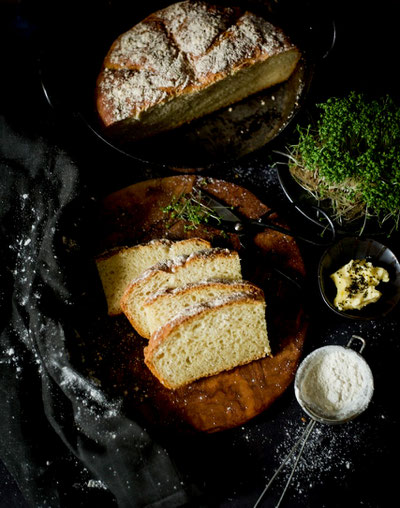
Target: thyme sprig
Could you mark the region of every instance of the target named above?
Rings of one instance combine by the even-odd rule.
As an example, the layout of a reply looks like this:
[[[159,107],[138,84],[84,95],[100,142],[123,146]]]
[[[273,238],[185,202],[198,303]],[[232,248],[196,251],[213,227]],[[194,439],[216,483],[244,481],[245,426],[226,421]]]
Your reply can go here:
[[[185,221],[184,229],[185,231],[194,230],[200,225],[207,225],[211,220],[215,221],[216,226],[221,226],[222,222],[220,217],[216,214],[214,210],[202,202],[202,197],[201,190],[195,188],[189,193],[183,193],[174,197],[168,205],[162,208],[162,212],[169,215],[167,227],[170,228],[174,224],[180,221]]]
[[[374,215],[382,222],[393,218],[397,228],[400,215],[400,109],[388,95],[371,101],[363,94],[351,92],[346,98],[331,98],[318,106],[321,112],[315,125],[298,126],[299,139],[297,144],[290,147],[289,152],[291,172],[297,180],[320,200],[330,199],[338,218],[349,221]]]

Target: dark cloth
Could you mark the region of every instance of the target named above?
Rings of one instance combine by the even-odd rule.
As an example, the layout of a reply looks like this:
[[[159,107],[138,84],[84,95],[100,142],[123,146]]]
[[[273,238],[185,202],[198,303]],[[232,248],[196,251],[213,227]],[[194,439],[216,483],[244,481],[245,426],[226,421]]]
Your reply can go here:
[[[83,362],[74,362],[72,350],[86,337],[98,303],[93,296],[97,284],[90,247],[96,201],[87,184],[97,172],[89,173],[85,162],[79,165],[56,140],[71,137],[70,126],[59,120],[44,102],[32,41],[34,29],[20,10],[10,9],[3,18],[3,35],[9,49],[4,67],[8,69],[8,80],[3,81],[1,118],[0,189],[0,253],[0,457],[14,478],[30,506],[89,506],[98,501],[109,506],[181,506],[189,500],[190,495],[168,453],[144,428],[124,415],[119,399],[108,397],[99,384],[81,368]]]
[[[87,233],[87,218],[91,216],[91,199],[81,182],[78,168],[64,152],[41,137],[30,139],[15,132],[2,117],[1,183],[0,187],[1,257],[2,261],[1,278],[1,412],[0,434],[9,438],[1,440],[0,455],[17,480],[28,501],[37,506],[47,500],[51,506],[69,506],[74,498],[87,503],[99,488],[83,488],[88,485],[103,485],[110,490],[109,503],[114,497],[120,506],[170,506],[183,504],[187,498],[178,474],[165,451],[140,426],[123,415],[118,400],[109,400],[95,381],[89,379],[71,363],[69,352],[75,342],[86,333],[87,323],[94,319],[95,303],[91,298],[93,266],[85,251],[86,242],[82,240]]]

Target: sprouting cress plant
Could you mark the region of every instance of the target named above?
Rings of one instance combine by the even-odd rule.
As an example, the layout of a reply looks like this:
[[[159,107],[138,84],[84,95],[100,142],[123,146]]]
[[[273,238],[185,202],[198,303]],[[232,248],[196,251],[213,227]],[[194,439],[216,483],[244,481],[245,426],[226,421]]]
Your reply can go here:
[[[290,171],[298,182],[319,200],[328,199],[335,214],[335,219],[344,222],[374,216],[381,222],[391,219],[398,226],[400,214],[400,109],[389,96],[369,100],[364,94],[351,92],[348,96],[328,99],[325,103],[317,105],[320,111],[319,117],[314,125],[298,126],[298,143],[289,148]]]

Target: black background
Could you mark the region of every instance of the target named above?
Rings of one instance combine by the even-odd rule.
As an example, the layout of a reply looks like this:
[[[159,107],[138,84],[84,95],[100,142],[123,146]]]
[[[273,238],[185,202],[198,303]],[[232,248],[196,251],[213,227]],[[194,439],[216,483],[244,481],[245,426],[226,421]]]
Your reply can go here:
[[[132,483],[132,490],[127,496],[123,491],[138,463],[135,457],[119,462],[114,457],[110,459],[122,482],[113,482],[106,467],[111,448],[100,449],[91,444],[93,422],[73,421],[74,410],[62,399],[63,408],[48,408],[47,404],[55,404],[58,378],[47,362],[54,352],[66,351],[57,329],[60,322],[68,338],[75,320],[80,321],[82,305],[90,313],[97,299],[78,296],[91,289],[89,249],[90,221],[96,202],[104,195],[126,185],[155,176],[168,176],[170,172],[125,158],[102,144],[86,130],[85,125],[49,108],[42,94],[37,66],[39,26],[50,14],[40,5],[9,2],[1,5],[3,62],[2,87],[1,246],[4,265],[1,275],[2,370],[1,458],[7,466],[0,465],[0,506],[81,506],[96,503],[112,506],[118,490],[120,506],[145,506],[154,501],[146,471]],[[367,339],[365,356],[374,374],[375,388],[374,398],[366,413],[351,423],[336,427],[316,426],[282,506],[315,507],[364,506],[373,508],[391,506],[396,492],[396,467],[398,448],[397,398],[400,324],[398,307],[383,321],[360,323],[343,321],[330,314],[319,299],[316,281],[316,267],[321,251],[302,246],[309,277],[307,307],[311,316],[311,326],[306,345],[306,352],[325,344],[345,344],[353,332]],[[207,506],[252,506],[267,481],[306,423],[290,388],[271,409],[240,428],[214,435],[190,437],[158,434],[147,428],[149,435],[169,452],[173,466],[166,457],[159,480],[166,485],[158,491],[158,499],[167,498],[174,490],[168,483],[169,474],[174,475],[176,491],[186,491],[188,497],[174,497],[154,506],[181,506],[196,491],[202,495],[191,503]],[[337,41],[330,54],[318,67],[309,98],[309,106],[333,95],[341,95],[352,90],[364,91],[377,96],[388,93],[399,101],[398,50],[398,32],[395,2],[324,2],[326,12],[336,21]],[[270,163],[274,156],[267,149],[235,164],[213,169],[212,175],[234,181],[254,191],[258,197],[286,214],[286,202]],[[34,292],[25,292],[21,272],[17,270],[24,249],[8,248],[27,236],[36,218],[23,206],[23,194],[28,194],[32,207],[48,220],[40,238],[32,234],[33,258],[46,264],[47,270],[35,287],[43,293],[42,305],[33,305],[24,313],[19,306],[24,297],[35,299]],[[10,332],[16,329],[16,315],[23,324],[19,328],[31,331],[36,345],[21,345],[21,334]],[[119,443],[129,443],[129,435],[136,437],[141,433],[121,419]],[[64,250],[57,243],[64,235],[76,239],[75,249]],[[149,451],[147,472],[152,476],[160,464]],[[282,480],[263,506],[272,506],[283,484]],[[386,242],[400,255],[399,239],[395,236]],[[102,479],[110,488],[110,492],[88,481]],[[42,366],[41,376],[31,367],[34,362]],[[297,217],[288,215],[289,220],[297,225]],[[43,322],[48,332],[39,334]],[[6,370],[14,374],[16,381],[6,375]],[[18,347],[19,355],[7,354]],[[53,215],[56,233],[50,228]],[[50,418],[62,413],[64,419]],[[21,424],[11,424],[14,416]]]

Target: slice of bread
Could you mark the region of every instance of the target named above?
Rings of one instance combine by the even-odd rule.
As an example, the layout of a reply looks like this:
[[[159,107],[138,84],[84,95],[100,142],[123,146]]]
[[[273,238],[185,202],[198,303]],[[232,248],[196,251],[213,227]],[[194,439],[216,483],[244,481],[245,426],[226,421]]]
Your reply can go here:
[[[235,294],[225,298],[216,299],[190,308],[174,318],[156,331],[152,336],[145,350],[145,363],[166,388],[175,389],[201,378],[211,376],[264,357],[271,352],[268,339],[265,316],[265,302],[262,294],[252,295]]]
[[[207,241],[199,238],[193,238],[175,242],[165,239],[154,240],[147,243],[133,246],[114,249],[103,254],[96,259],[97,267],[107,301],[108,311],[108,315],[117,315],[122,313],[120,301],[126,288],[132,280],[140,276],[145,270],[162,261],[175,258],[183,255],[187,255],[197,251],[205,250],[211,248],[211,244]]]
[[[142,276],[132,282],[126,290],[121,300],[121,308],[137,332],[145,338],[150,338],[150,330],[147,322],[144,304],[149,297],[162,289],[173,288],[200,281],[217,279],[236,280],[242,280],[240,261],[238,253],[227,249],[214,248],[207,250],[193,253],[188,256],[183,256],[175,260],[163,262],[145,271]]]
[[[192,306],[218,298],[225,297],[237,293],[252,295],[256,295],[263,294],[262,290],[250,282],[244,281],[204,281],[197,283],[193,283],[173,289],[170,288],[162,290],[154,294],[144,302],[144,307],[150,334],[151,335],[159,328],[169,321],[176,315]]]

